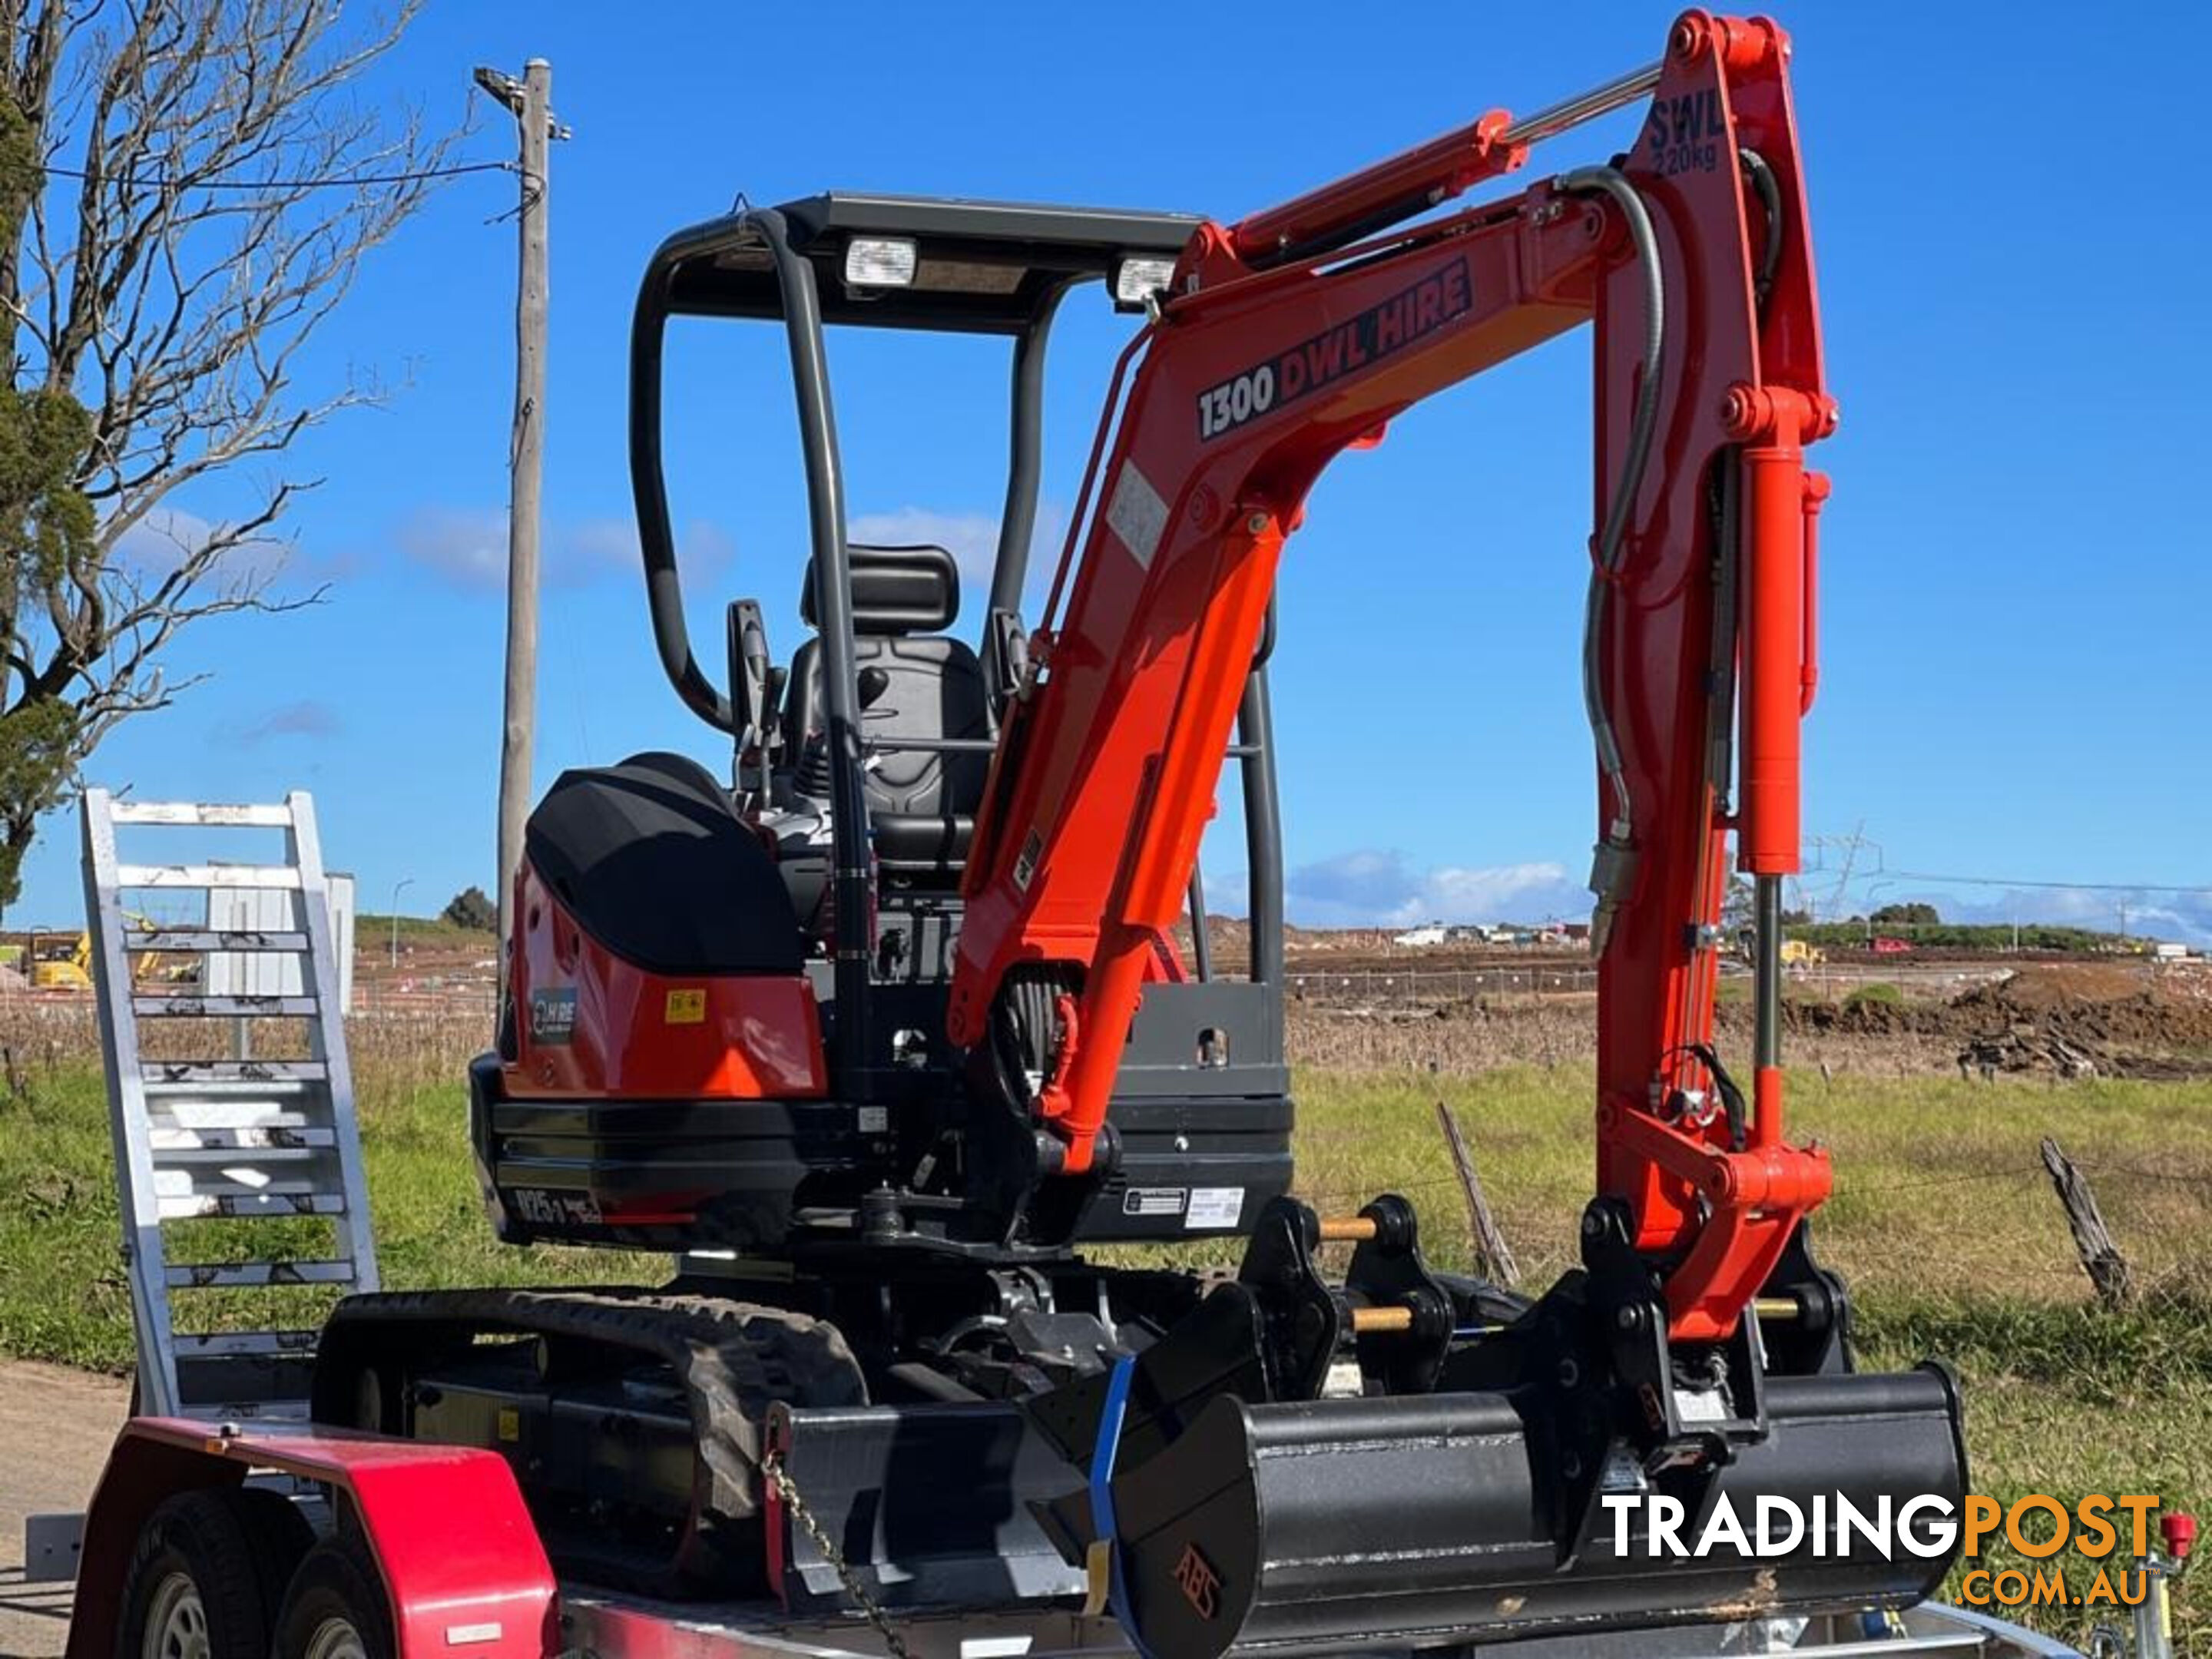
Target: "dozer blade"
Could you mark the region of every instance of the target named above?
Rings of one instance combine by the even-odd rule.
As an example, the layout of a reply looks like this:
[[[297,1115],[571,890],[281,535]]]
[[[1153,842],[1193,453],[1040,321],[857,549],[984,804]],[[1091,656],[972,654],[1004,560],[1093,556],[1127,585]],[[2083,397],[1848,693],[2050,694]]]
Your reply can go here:
[[[1627,1553],[1615,1553],[1613,1516],[1594,1497],[1564,1541],[1554,1529],[1563,1496],[1546,1436],[1504,1394],[1463,1393],[1254,1405],[1224,1395],[1167,1447],[1112,1480],[1122,1615],[1140,1650],[1156,1659],[1207,1659],[1392,1643],[1413,1645],[1909,1606],[1933,1590],[1950,1563],[1894,1548],[1887,1559],[1859,1535],[1841,1556],[1833,1540],[1838,1494],[1869,1516],[1929,1493],[1960,1504],[1966,1482],[1955,1385],[1933,1365],[1910,1373],[1769,1379],[1766,1434],[1709,1474],[1661,1476],[1661,1490],[1686,1494],[1683,1546],[1691,1547],[1722,1492],[1750,1530],[1759,1496],[1788,1498],[1810,1521],[1817,1498],[1830,1525],[1817,1556],[1811,1528],[1791,1554],[1747,1559],[1730,1547],[1703,1558],[1650,1557],[1641,1520],[1631,1526]],[[1633,1464],[1623,1461],[1611,1490],[1634,1486]]]

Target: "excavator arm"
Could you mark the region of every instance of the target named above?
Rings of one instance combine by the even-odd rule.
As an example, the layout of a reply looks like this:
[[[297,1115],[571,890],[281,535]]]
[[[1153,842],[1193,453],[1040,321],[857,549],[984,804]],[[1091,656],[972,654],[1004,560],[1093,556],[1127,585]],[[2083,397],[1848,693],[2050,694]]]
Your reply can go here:
[[[1804,191],[1780,28],[1692,10],[1675,22],[1661,64],[1525,121],[1499,113],[1277,209],[1198,231],[1115,377],[1060,573],[1004,728],[969,862],[949,1023],[953,1041],[988,1056],[1062,1175],[1080,1177],[1099,1165],[1120,1055],[1161,937],[1179,915],[1286,543],[1322,470],[1422,400],[1585,323],[1594,336],[1594,519],[1583,679],[1600,766],[1594,945],[1599,959],[1596,1189],[1633,1249],[1661,1272],[1674,1340],[1727,1339],[1831,1182],[1826,1154],[1785,1139],[1773,963],[1768,963],[1747,1100],[1715,1054],[1712,1028],[1729,844],[1759,889],[1766,957],[1778,951],[1779,878],[1798,867],[1799,720],[1811,701],[1813,521],[1826,485],[1802,459],[1836,420],[1824,383]],[[1534,143],[1650,91],[1650,109],[1631,153],[1442,216],[1418,217],[1480,182],[1522,170]]]

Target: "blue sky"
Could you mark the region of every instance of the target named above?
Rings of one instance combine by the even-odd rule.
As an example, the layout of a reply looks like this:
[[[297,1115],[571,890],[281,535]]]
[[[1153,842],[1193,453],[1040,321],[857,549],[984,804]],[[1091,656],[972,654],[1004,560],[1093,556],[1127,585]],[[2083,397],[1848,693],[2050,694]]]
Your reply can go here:
[[[2052,7],[1800,4],[1788,9],[1832,378],[1844,422],[1817,458],[1837,483],[1824,523],[1823,687],[1808,734],[1808,831],[1864,833],[1890,868],[2071,883],[2212,884],[2205,635],[2212,611],[2212,538],[2195,496],[2212,337],[2204,304],[2212,234],[2188,185],[2212,12],[2149,5],[2109,29]],[[1672,13],[1662,6],[1357,8],[1284,3],[1185,8],[1170,17],[1085,7],[844,8],[826,35],[808,8],[674,4],[629,10],[437,0],[369,90],[459,118],[474,64],[552,59],[557,109],[576,135],[556,153],[539,778],[651,746],[724,757],[664,684],[651,653],[629,528],[623,427],[625,331],[638,271],[663,234],[726,208],[841,187],[1173,208],[1234,218],[1500,105],[1526,111],[1656,56]],[[1318,923],[1566,914],[1581,908],[1594,787],[1575,668],[1589,489],[1587,337],[1575,336],[1424,407],[1322,481],[1286,560],[1276,682],[1293,920]],[[325,480],[294,516],[293,586],[331,585],[326,604],[287,619],[212,623],[178,645],[173,668],[211,678],[110,739],[88,775],[148,798],[266,799],[296,786],[316,792],[330,861],[359,873],[364,908],[429,908],[492,872],[514,267],[507,177],[459,179],[371,263],[302,374],[310,387],[373,369],[397,388],[389,407],[346,416],[299,447],[295,470]],[[669,391],[673,483],[704,658],[724,597],[758,594],[781,653],[793,646],[805,517],[786,383],[766,330],[684,327]],[[963,552],[988,540],[1001,487],[1004,352],[995,343],[844,337],[831,343],[852,512],[859,533],[937,532]],[[1121,322],[1096,303],[1073,306],[1054,347],[1045,519],[1063,524]],[[2212,939],[2212,897],[1952,887],[1906,878],[1879,899],[1932,896],[1963,915],[2055,916]],[[63,814],[32,858],[18,923],[76,914],[75,834]],[[1601,158],[1626,141],[1631,115],[1540,149],[1535,168]],[[478,101],[471,157],[508,153],[507,119]],[[212,519],[234,503],[214,489],[176,505]],[[1208,867],[1225,877],[1243,860],[1217,837]]]

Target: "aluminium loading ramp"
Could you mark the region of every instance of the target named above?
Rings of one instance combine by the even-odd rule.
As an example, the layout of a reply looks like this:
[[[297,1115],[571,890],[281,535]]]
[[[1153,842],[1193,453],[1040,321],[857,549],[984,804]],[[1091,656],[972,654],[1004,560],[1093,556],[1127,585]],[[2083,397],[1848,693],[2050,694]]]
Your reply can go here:
[[[92,788],[82,799],[87,910],[137,1351],[137,1408],[142,1413],[234,1419],[303,1419],[319,1315],[301,1316],[317,1298],[378,1288],[325,877],[311,796],[295,790],[277,805],[129,802]],[[118,830],[146,838],[157,830],[282,832],[282,863],[136,863],[118,856]],[[242,955],[286,957],[298,964],[283,994],[212,994],[217,963]],[[218,925],[237,908],[210,898],[215,894],[277,895],[284,926],[249,929]],[[216,1327],[190,1316],[210,1294],[222,1305]]]

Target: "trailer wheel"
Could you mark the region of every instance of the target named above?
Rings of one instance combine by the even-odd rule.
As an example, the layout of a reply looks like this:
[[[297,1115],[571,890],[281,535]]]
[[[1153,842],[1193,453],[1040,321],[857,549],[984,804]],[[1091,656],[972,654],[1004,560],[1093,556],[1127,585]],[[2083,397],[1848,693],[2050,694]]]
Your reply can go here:
[[[274,1595],[261,1564],[264,1534],[249,1516],[243,1492],[204,1489],[173,1495],[156,1508],[140,1533],[125,1581],[117,1659],[263,1659],[268,1650]]]
[[[278,1491],[246,1486],[234,1493],[243,1522],[253,1543],[255,1564],[260,1582],[267,1628],[272,1632],[283,1597],[298,1565],[316,1541],[316,1532],[295,1502]],[[254,1659],[266,1659],[265,1648]]]
[[[273,1647],[275,1659],[397,1659],[388,1601],[380,1576],[364,1545],[349,1532],[343,1530],[309,1550],[294,1575],[276,1620]]]

